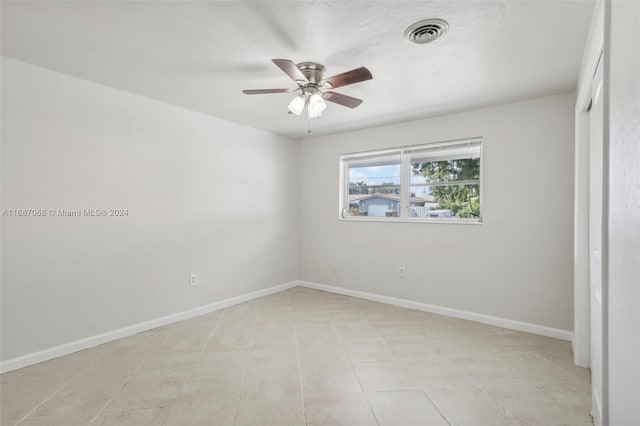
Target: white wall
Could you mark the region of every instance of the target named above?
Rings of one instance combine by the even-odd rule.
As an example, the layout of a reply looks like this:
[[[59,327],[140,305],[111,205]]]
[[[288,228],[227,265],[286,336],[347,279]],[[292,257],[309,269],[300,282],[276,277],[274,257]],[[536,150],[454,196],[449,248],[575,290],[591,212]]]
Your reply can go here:
[[[607,3],[605,26],[605,92],[608,96],[608,101],[605,105],[605,121],[609,127],[604,136],[608,136],[609,156],[608,252],[609,256],[608,295],[609,306],[608,331],[609,414],[608,425],[640,425],[640,166],[640,3],[636,1],[611,1]]]
[[[300,187],[301,253],[300,276],[303,280],[416,301],[570,331],[573,324],[573,291],[572,286],[574,93],[571,93],[469,112],[311,139],[302,142],[300,167],[302,171]],[[483,136],[483,199],[483,225],[346,222],[338,220],[338,161],[341,153],[473,137]],[[399,277],[397,271],[399,265],[406,267],[406,277]],[[337,275],[330,274],[333,267],[337,267]]]
[[[1,356],[2,361],[68,342],[297,279],[297,166],[298,146],[295,141],[12,60],[2,58],[2,208],[127,208],[129,217],[2,217]],[[200,286],[188,287],[189,272],[199,273]]]

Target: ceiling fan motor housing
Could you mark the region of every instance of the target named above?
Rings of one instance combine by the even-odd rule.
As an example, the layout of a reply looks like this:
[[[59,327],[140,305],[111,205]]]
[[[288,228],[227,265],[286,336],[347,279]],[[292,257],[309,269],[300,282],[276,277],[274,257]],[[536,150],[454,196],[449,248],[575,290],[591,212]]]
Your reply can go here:
[[[307,79],[310,84],[318,86],[322,80],[325,69],[323,65],[313,62],[303,62],[296,64],[297,67]]]

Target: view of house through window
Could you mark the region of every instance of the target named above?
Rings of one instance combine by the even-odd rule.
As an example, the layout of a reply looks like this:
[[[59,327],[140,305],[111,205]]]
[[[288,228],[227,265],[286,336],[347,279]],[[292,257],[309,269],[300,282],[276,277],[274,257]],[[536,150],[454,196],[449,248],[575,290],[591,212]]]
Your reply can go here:
[[[343,155],[341,159],[343,170],[341,206],[341,217],[346,218],[368,220],[368,218],[391,218],[413,220],[428,219],[446,221],[468,221],[479,222],[481,218],[480,176],[481,158],[481,139],[399,148],[390,150]]]
[[[359,160],[353,160],[350,165],[348,179],[348,215],[357,216],[398,217],[400,209],[400,153],[394,155],[365,157]]]

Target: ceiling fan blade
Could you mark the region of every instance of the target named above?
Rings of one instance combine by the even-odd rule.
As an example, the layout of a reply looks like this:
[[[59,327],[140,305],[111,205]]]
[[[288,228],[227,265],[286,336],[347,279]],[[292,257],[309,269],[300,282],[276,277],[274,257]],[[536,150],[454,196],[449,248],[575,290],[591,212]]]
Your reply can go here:
[[[291,91],[288,89],[256,89],[254,90],[243,90],[243,93],[248,95],[259,94],[283,93],[287,93]]]
[[[356,69],[330,77],[324,80],[324,83],[328,83],[330,86],[330,88],[336,88],[372,79],[373,78],[371,72],[365,67],[361,67]]]
[[[300,70],[295,63],[290,60],[282,59],[272,59],[272,62],[280,68],[284,72],[294,81],[299,82],[308,83],[308,80],[304,74]]]
[[[363,101],[363,100],[349,96],[334,92],[325,92],[325,99],[328,101],[333,102],[352,109],[358,107]]]

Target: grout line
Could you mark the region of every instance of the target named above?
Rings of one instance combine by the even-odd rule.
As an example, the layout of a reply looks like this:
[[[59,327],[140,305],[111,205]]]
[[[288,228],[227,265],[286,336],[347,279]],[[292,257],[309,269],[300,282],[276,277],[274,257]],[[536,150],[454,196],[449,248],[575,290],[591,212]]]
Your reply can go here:
[[[378,426],[380,426],[380,422],[375,414],[375,413],[368,398],[367,393],[364,393],[363,391],[363,395],[368,406],[372,415]]]
[[[343,341],[337,332],[335,324],[331,319],[327,312],[325,312],[329,318],[330,323],[335,334],[337,340],[344,351],[345,356],[351,368],[351,370],[359,385],[361,390],[361,394],[365,392],[361,382],[356,372],[352,362],[349,356],[348,351]]]
[[[251,340],[248,351],[243,375],[242,384],[242,393],[239,399],[240,402],[245,399],[246,386],[247,382],[247,375],[249,363],[251,359],[251,353],[253,349],[254,342],[255,336],[255,330],[257,319],[262,308],[262,304],[258,304],[258,309],[255,313],[255,320],[252,327],[247,327],[251,332]],[[234,420],[234,425],[237,424],[240,409],[240,405],[239,403],[236,410],[236,414]]]
[[[298,375],[302,400],[303,409],[303,413],[305,421],[305,425],[308,425],[308,419],[307,421],[305,402],[304,389],[302,379],[302,375],[299,349],[298,338],[298,326],[294,321],[294,337],[296,349],[296,356],[298,371]]]
[[[50,400],[65,387],[68,383],[66,383],[61,385],[61,386],[34,408],[22,417],[16,424],[17,426],[21,423],[35,412],[39,408],[44,405],[44,404]]]
[[[126,381],[113,395],[103,406],[89,422],[86,426],[90,426],[106,409],[116,397],[124,388],[128,383],[128,381]]]
[[[452,424],[442,411],[438,405],[433,401],[426,390],[422,389],[421,390],[436,409],[448,425],[451,426]]]
[[[359,377],[356,372],[354,367],[353,362],[349,356],[348,351],[343,341],[338,334],[336,330],[335,325],[330,319],[331,324],[335,334],[336,334],[336,337],[343,347],[345,352],[345,355],[350,366],[351,370],[359,385],[361,389],[361,394],[362,394],[373,417],[377,425],[380,425],[380,422],[377,417],[369,401],[366,393]],[[368,321],[365,322],[370,325]]]

